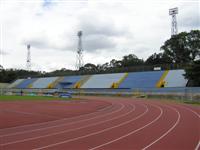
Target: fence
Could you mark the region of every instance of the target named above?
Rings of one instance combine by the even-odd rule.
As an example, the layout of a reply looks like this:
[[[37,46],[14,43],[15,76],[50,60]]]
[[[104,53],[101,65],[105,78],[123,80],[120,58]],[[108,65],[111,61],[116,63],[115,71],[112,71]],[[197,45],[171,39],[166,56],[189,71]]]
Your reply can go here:
[[[69,93],[76,95],[103,95],[122,96],[142,96],[155,97],[162,98],[177,99],[182,100],[199,101],[200,103],[200,87],[182,87],[180,88],[156,88],[128,89],[60,89],[62,90],[54,89],[5,89],[1,89],[1,94],[20,94],[22,90],[24,94],[38,94],[40,95],[45,94],[52,94],[57,92],[64,93],[68,92]]]

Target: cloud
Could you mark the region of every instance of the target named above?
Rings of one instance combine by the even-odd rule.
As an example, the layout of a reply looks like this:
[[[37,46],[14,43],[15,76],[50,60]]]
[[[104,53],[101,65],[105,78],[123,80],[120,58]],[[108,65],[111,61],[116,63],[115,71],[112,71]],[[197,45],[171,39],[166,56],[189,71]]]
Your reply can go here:
[[[83,31],[83,45],[85,50],[91,52],[96,52],[102,50],[104,50],[115,49],[118,43],[117,43],[115,39],[118,38],[125,36],[130,31],[127,29],[125,30],[121,28],[117,28],[113,22],[115,21],[111,20],[102,19],[99,15],[99,17],[92,15],[86,15],[82,19],[80,15],[80,21],[78,27],[80,29]],[[95,19],[90,19],[90,18],[94,18]]]
[[[61,41],[60,42],[58,41],[59,42],[52,41],[49,39],[48,38],[48,37],[45,39],[38,37],[40,38],[32,38],[23,42],[21,42],[25,45],[30,44],[31,46],[31,47],[45,51],[51,50],[58,51],[73,51],[75,47],[75,43],[74,42],[70,43],[65,43]]]
[[[112,49],[116,47],[117,43],[113,42],[111,38],[110,40],[108,36],[107,38],[105,35],[99,35],[95,36],[89,36],[85,38],[84,43],[84,50],[90,52],[94,52],[102,50],[107,50]]]
[[[44,0],[43,5],[43,7],[48,7],[52,5],[52,0]]]
[[[109,62],[112,58],[119,59],[124,55],[134,54],[141,58],[145,59],[155,52],[159,52],[159,48],[166,40],[170,38],[171,30],[171,18],[168,14],[168,8],[179,7],[179,13],[177,16],[179,32],[188,31],[199,28],[199,8],[198,1],[185,2],[183,1],[167,1],[157,0],[141,1],[137,0],[133,1],[120,1],[116,2],[79,0],[75,1],[67,0],[43,0],[29,1],[7,0],[1,3],[0,15],[2,28],[2,37],[3,45],[1,54],[3,54],[3,67],[8,68],[19,66],[25,69],[26,63],[26,44],[31,44],[31,53],[33,69],[39,69],[47,71],[51,71],[56,68],[65,68],[74,69],[76,58],[76,53],[78,41],[77,32],[82,29],[83,33],[84,62],[90,62],[95,64]],[[5,50],[12,50],[8,55]]]
[[[184,28],[194,28],[199,29],[200,27],[200,6],[198,1],[190,3],[187,3],[187,5],[181,5],[183,6],[179,8],[179,13],[177,17],[178,17],[178,26],[180,26]]]
[[[5,51],[1,50],[0,51],[0,55],[8,55],[9,53]]]
[[[32,47],[38,48],[46,50],[51,49],[65,51],[74,51],[77,47],[78,40],[77,33],[78,29],[83,31],[83,40],[84,50],[90,52],[94,52],[107,49],[114,48],[119,44],[114,39],[128,35],[129,31],[128,28],[120,28],[115,25],[113,19],[104,19],[96,14],[91,15],[88,11],[83,14],[78,14],[74,24],[72,22],[68,27],[62,26],[69,21],[74,20],[66,14],[58,17],[54,20],[48,19],[53,16],[41,15],[40,14],[38,22],[40,23],[36,23],[35,26],[38,30],[33,32],[27,31],[29,33],[28,36],[24,36],[22,40],[22,44],[31,44]],[[70,26],[75,30],[69,31]],[[63,21],[63,17],[69,18]],[[47,25],[52,24],[52,27]],[[34,16],[37,20],[38,17]],[[90,19],[96,17],[96,19]],[[73,25],[76,27],[72,27]]]
[[[103,35],[108,37],[117,36],[121,36],[125,35],[128,31],[123,29],[117,28],[112,19],[107,19],[109,18],[103,19],[99,16],[97,16],[93,14],[94,15],[87,15],[82,18],[81,17],[83,16],[80,16],[80,20],[81,18],[78,28],[82,29],[85,34],[85,36],[89,36],[94,35],[98,36],[99,35]],[[94,19],[91,19],[92,18]]]

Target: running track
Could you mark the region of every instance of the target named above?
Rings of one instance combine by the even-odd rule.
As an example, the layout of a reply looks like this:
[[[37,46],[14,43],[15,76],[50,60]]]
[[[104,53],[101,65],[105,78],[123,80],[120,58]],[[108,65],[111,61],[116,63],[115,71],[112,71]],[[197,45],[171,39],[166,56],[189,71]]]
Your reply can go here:
[[[152,101],[127,98],[84,97],[83,100],[72,102],[64,101],[42,102],[0,102],[0,146],[1,150],[30,150],[28,149],[37,150],[87,150],[121,150],[154,149],[183,150],[200,150],[200,107],[195,106],[171,103],[165,103],[157,101]]]

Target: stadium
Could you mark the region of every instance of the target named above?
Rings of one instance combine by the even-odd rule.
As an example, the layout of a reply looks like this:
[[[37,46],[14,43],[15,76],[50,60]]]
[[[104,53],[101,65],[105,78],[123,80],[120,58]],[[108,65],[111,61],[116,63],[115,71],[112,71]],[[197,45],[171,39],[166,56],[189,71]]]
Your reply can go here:
[[[26,46],[27,50],[26,69],[16,69],[7,67],[3,68],[3,59],[1,60],[0,73],[0,149],[7,150],[108,150],[200,150],[200,49],[200,31],[191,29],[187,32],[178,33],[176,16],[178,13],[178,7],[169,9],[170,18],[172,15],[171,30],[171,36],[160,48],[163,52],[153,54],[144,60],[139,58],[134,54],[124,55],[121,60],[112,59],[109,63],[101,64],[92,64],[92,59],[88,59],[88,64],[83,64],[84,54],[84,33],[87,37],[91,31],[95,33],[88,37],[100,36],[102,41],[98,46],[98,38],[94,38],[96,41],[89,40],[92,46],[103,47],[106,37],[101,35],[108,30],[107,37],[112,33],[112,28],[107,29],[103,25],[103,30],[97,29],[102,27],[97,22],[93,31],[86,30],[78,31],[77,51],[76,52],[76,70],[64,69],[59,69],[57,63],[47,57],[48,63],[44,65],[45,58],[42,54],[41,47],[48,43],[55,49],[58,48],[52,44],[55,40],[59,48],[61,44],[54,39],[50,42],[45,43],[45,39],[39,38],[39,42],[30,40]],[[36,19],[40,18],[39,26],[42,26],[41,19],[44,13],[54,12],[60,14],[56,16],[49,14],[52,17],[58,16],[65,12],[59,13],[60,9],[63,9],[59,4],[69,4],[71,5],[64,5],[64,9],[69,8],[73,8],[72,13],[68,16],[73,16],[74,8],[70,2],[61,1],[55,2],[51,0],[44,0],[39,8],[43,8],[38,12],[38,7],[34,10]],[[51,63],[55,63],[57,68],[51,72],[46,72],[41,69],[37,71],[34,70],[35,64],[30,62],[37,57],[32,57],[30,49],[37,50],[39,44],[39,53],[38,57],[42,56],[42,60],[37,65],[46,66]],[[53,26],[49,22],[48,26],[52,26],[54,30],[47,30],[56,33],[59,31],[54,23],[57,21],[54,17]],[[113,7],[117,5],[118,11],[123,14],[121,10],[121,3],[117,4],[113,3],[109,4]],[[81,1],[87,9],[94,6]],[[90,14],[86,24],[89,29],[93,27],[88,23],[91,18]],[[96,58],[104,54],[94,51]],[[139,4],[137,3],[126,2],[132,7]],[[4,52],[1,46],[0,55],[9,55]],[[16,61],[12,62],[12,66],[20,60],[16,54]],[[116,37],[124,34],[120,31],[119,33],[113,33]],[[110,7],[102,3],[100,8],[105,5],[105,10],[109,8],[110,13]],[[45,53],[46,57],[51,54],[51,49]],[[33,7],[31,2],[31,7],[25,3],[23,5],[28,6],[29,9]],[[110,54],[107,49],[105,58]],[[67,63],[70,63],[70,56],[68,56]],[[122,40],[125,48],[127,43]],[[75,9],[80,9],[80,6],[76,6]],[[155,8],[156,12],[162,10]],[[70,30],[76,25],[72,24]],[[52,55],[57,56],[58,51]],[[84,14],[86,11],[79,11]],[[37,33],[37,29],[32,31]],[[89,51],[85,54],[89,55]]]
[[[3,91],[7,95],[22,95],[20,96],[11,96],[12,101],[1,102],[1,120],[5,120],[0,124],[1,147],[4,149],[72,149],[76,150],[81,149],[159,149],[193,149],[197,150],[199,147],[199,105],[193,105],[183,104],[183,102],[198,104],[200,88],[196,87],[186,87],[188,81],[183,76],[184,70],[164,70],[162,71],[134,72],[105,74],[53,77],[22,79],[18,79],[11,84]],[[10,98],[3,97],[5,100]],[[146,97],[151,98],[149,101]]]

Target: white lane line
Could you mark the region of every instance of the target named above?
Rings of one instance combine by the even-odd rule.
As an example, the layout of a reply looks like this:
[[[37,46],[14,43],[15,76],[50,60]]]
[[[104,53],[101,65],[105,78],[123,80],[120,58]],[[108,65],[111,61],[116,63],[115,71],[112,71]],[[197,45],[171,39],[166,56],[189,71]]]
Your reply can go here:
[[[46,146],[41,147],[33,149],[34,150],[40,150],[46,148],[53,147],[58,145],[63,144],[74,141],[85,138],[90,136],[99,134],[110,130],[124,125],[129,123],[140,118],[146,114],[149,110],[147,106],[144,105],[144,106],[146,109],[143,113],[136,117],[130,120],[117,125],[113,126],[109,128],[108,128],[95,132],[82,136],[76,137],[78,138],[74,138],[67,140],[63,141],[52,144],[50,144]]]
[[[147,127],[155,122],[159,119],[160,119],[160,118],[163,114],[163,109],[161,107],[154,105],[155,106],[160,110],[160,114],[153,120],[147,124],[137,129],[132,131],[129,133],[122,136],[120,136],[120,137],[105,143],[95,147],[88,149],[90,150],[94,150],[110,144],[120,140],[129,136]]]
[[[22,139],[24,140],[19,140],[15,141],[2,144],[0,145],[3,146],[13,144],[19,143],[23,142],[37,139],[41,138],[48,137],[61,134],[67,133],[73,131],[80,130],[78,129],[83,129],[89,127],[90,127],[101,124],[107,122],[115,120],[123,117],[131,113],[135,110],[135,106],[134,105],[130,105],[133,107],[131,107],[131,111],[129,111],[126,113],[122,115],[116,116],[118,117],[113,117],[110,119],[105,120],[91,124],[84,126],[72,129],[62,131],[54,133],[48,134],[41,136],[34,137],[30,138]]]
[[[199,150],[200,146],[200,140],[195,148],[195,150]]]
[[[45,115],[36,113],[26,112],[22,111],[14,110],[3,109],[2,111],[7,112],[15,113],[27,115],[40,116],[52,118],[56,119],[60,119],[58,117],[49,115]]]
[[[97,111],[102,110],[100,109],[96,111],[91,113],[81,115],[69,118],[64,118],[57,120],[43,122],[39,123],[35,123],[31,124],[18,126],[14,127],[4,128],[5,129],[0,129],[0,133],[2,131],[8,130],[17,129],[20,128],[18,129],[25,127],[29,127],[33,126],[33,127],[41,125],[43,125],[56,122],[63,121],[67,121],[72,119],[76,119],[84,116],[92,115],[96,113],[100,113]],[[113,108],[114,107],[114,103],[112,103],[111,106],[106,106],[109,107]],[[106,107],[102,108],[103,109],[106,109],[104,108]]]
[[[166,131],[168,132],[166,132],[161,136],[157,139],[148,145],[143,148],[142,150],[145,150],[152,146],[152,145],[156,143],[162,139],[171,132],[172,132],[173,129],[179,124],[181,116],[179,112],[178,110],[177,112],[177,109],[170,106],[165,106],[168,107],[175,111],[178,115],[177,119],[175,123],[176,124],[172,124],[174,125],[168,130]]]
[[[177,106],[183,108],[193,113],[195,114],[193,115],[196,115],[199,119],[200,117],[200,115],[196,112],[192,110],[192,109],[185,106],[181,106],[183,105],[179,106]],[[195,150],[198,150],[200,147],[200,140],[199,143],[198,142],[195,148]]]
[[[190,111],[195,114],[199,119],[200,117],[200,115],[196,112],[192,110],[192,109],[185,106],[179,106]]]
[[[112,113],[108,113],[101,115],[100,115],[90,118],[76,121],[72,122],[65,123],[57,125],[50,126],[48,127],[44,127],[37,129],[30,130],[26,131],[22,131],[8,134],[5,135],[1,135],[0,138],[3,137],[4,137],[4,138],[9,136],[18,135],[26,133],[30,133],[32,132],[45,130],[54,128],[61,127],[68,125],[70,125],[86,121],[92,120],[97,118],[101,118],[112,114],[118,112],[122,110],[125,106],[124,104],[120,104],[120,109],[118,109],[114,111],[110,112]]]

